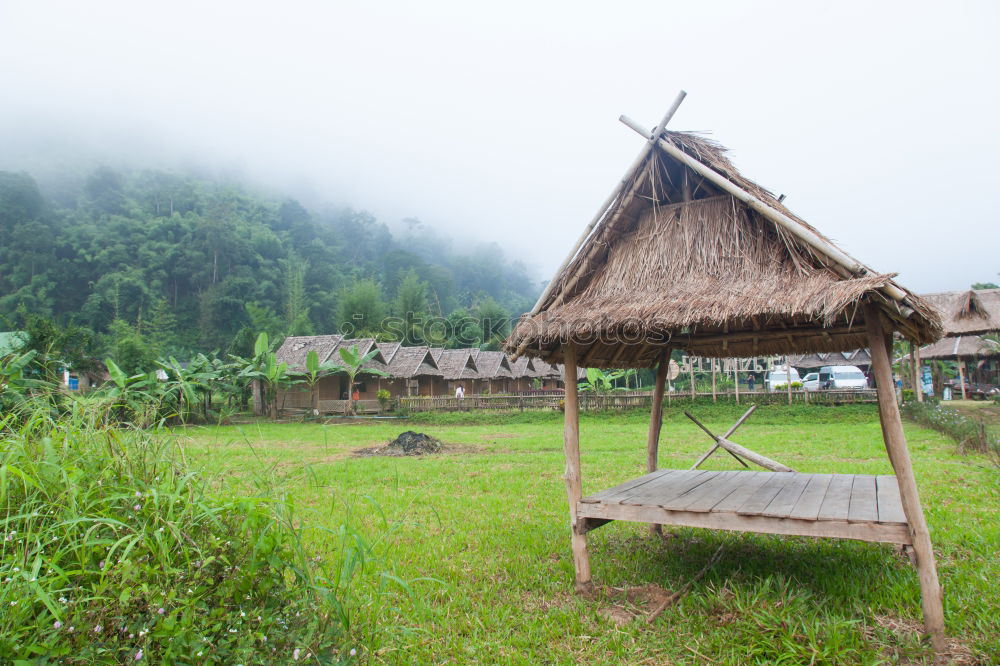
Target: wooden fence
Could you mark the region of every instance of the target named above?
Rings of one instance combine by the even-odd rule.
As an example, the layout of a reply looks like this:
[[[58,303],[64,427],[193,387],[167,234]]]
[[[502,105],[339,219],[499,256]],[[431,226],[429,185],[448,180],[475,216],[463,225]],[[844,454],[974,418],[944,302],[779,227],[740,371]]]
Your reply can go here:
[[[544,395],[523,394],[519,395],[469,395],[464,398],[444,397],[403,397],[398,399],[398,409],[407,412],[494,410],[499,411],[513,411],[561,409],[562,393],[548,393]],[[579,409],[589,411],[618,411],[635,408],[651,408],[651,392],[621,392],[601,393],[580,392],[579,397]],[[877,395],[874,389],[847,391],[792,391],[791,398],[793,403],[830,404],[877,402]],[[788,404],[789,396],[787,392],[741,391],[738,396],[733,392],[718,392],[715,396],[716,401],[731,401],[749,404]],[[667,404],[692,402],[691,393],[672,393],[667,396]],[[712,399],[713,393],[696,393],[698,400]]]

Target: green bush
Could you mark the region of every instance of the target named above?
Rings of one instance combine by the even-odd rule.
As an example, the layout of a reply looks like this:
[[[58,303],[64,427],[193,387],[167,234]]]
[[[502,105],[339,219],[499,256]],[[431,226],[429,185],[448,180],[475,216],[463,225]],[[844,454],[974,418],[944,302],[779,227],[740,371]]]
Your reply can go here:
[[[0,420],[0,633],[0,662],[59,658],[65,663],[122,663],[145,659],[155,663],[271,663],[299,658],[326,663],[351,659],[345,651],[354,608],[361,604],[356,588],[373,554],[363,539],[344,524],[334,539],[338,545],[336,561],[327,562],[307,553],[290,500],[266,492],[256,497],[222,497],[204,479],[186,467],[172,439],[136,429],[99,429],[81,408],[57,421],[41,410],[18,422],[11,413]],[[393,576],[376,576],[382,585]]]
[[[989,430],[983,423],[975,421],[960,414],[957,410],[946,407],[936,401],[929,399],[924,402],[912,402],[904,403],[901,412],[910,419],[939,431],[951,437],[958,443],[960,450],[970,449],[991,455],[1000,464],[1000,440],[995,431]]]

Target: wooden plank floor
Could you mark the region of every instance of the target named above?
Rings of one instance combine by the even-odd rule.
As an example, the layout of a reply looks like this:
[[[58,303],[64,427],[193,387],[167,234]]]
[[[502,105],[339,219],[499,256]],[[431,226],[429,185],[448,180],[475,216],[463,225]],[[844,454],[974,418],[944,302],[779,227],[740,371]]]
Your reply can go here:
[[[898,485],[894,476],[811,474],[745,471],[659,470],[610,489],[582,498],[576,510],[580,517],[594,520],[595,527],[609,520],[619,520],[756,532],[842,538],[910,544],[909,530],[902,510]]]

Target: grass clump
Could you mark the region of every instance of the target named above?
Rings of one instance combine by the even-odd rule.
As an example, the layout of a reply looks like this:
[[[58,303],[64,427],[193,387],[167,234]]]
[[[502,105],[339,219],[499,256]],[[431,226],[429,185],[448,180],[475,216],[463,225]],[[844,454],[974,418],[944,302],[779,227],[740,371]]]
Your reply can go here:
[[[0,423],[0,661],[59,659],[65,663],[133,663],[139,660],[168,663],[268,663],[293,660],[329,663],[352,658],[346,647],[355,599],[352,589],[371,554],[363,539],[342,524],[337,555],[328,562],[307,554],[291,500],[263,491],[252,497],[223,497],[184,463],[182,450],[170,439],[136,429],[97,429],[82,411],[55,419],[41,410],[19,421],[9,414]]]

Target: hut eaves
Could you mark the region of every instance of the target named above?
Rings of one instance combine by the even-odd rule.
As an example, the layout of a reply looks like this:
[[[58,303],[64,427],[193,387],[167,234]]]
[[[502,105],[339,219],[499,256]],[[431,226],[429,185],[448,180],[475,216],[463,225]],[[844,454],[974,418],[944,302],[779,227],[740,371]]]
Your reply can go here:
[[[936,359],[943,360],[969,359],[1000,355],[1000,343],[990,339],[974,335],[960,335],[962,336],[947,337],[935,343],[921,348],[919,357],[924,360]]]

